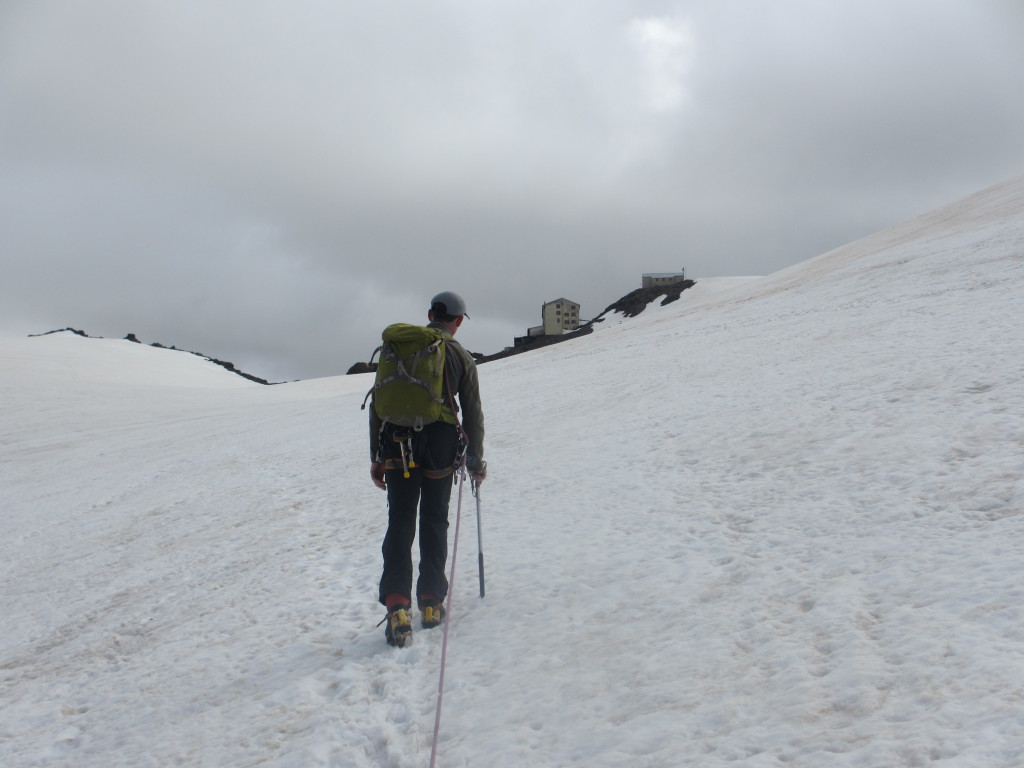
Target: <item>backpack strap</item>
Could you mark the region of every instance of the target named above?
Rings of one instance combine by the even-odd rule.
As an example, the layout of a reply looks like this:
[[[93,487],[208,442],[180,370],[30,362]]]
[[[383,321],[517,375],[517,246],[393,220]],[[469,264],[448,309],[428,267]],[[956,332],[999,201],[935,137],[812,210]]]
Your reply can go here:
[[[373,386],[367,393],[361,406],[361,410],[365,410],[367,402],[377,387]],[[371,355],[368,365],[372,368],[373,361],[377,354],[382,352],[383,345],[376,348]]]

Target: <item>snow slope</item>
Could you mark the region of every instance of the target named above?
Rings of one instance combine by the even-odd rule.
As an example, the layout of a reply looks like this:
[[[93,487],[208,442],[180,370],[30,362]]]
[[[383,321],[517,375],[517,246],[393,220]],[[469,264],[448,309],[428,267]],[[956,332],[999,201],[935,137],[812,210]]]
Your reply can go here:
[[[690,296],[580,339],[482,366],[491,474],[482,494],[488,597],[477,597],[475,508],[471,496],[463,502],[438,766],[1024,766],[1024,180],[1020,178],[774,275]],[[385,646],[375,596],[386,510],[383,495],[368,482],[363,375],[260,387],[192,356],[117,342],[59,336],[1,340],[0,514],[0,764],[7,766],[424,766],[430,758],[442,632],[418,632],[411,650]]]

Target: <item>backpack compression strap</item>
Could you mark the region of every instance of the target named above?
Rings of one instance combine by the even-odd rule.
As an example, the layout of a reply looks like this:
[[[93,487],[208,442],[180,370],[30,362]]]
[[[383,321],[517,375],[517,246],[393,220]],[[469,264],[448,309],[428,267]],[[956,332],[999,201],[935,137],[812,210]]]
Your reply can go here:
[[[430,394],[433,402],[444,405],[444,400],[438,396],[433,387],[429,382],[411,375],[406,368],[406,361],[400,358],[389,343],[385,343],[374,352],[380,351],[381,360],[387,359],[396,361],[396,369],[394,373],[376,382],[364,398],[361,409],[365,409],[367,401],[374,392],[393,382],[401,380],[420,386]],[[444,340],[438,339],[420,350],[409,358],[411,368],[415,370],[420,358],[434,353]]]
[[[396,372],[384,378],[374,386],[378,389],[397,380],[403,380],[417,385],[427,390],[434,402],[443,404],[443,400],[436,393],[432,385],[425,380],[416,377],[409,373],[406,365],[406,361],[399,358],[390,345],[386,344],[382,346],[381,359],[392,359],[396,361]],[[425,356],[433,354],[444,340],[436,340],[407,359],[410,363],[409,367],[415,370],[420,359]]]

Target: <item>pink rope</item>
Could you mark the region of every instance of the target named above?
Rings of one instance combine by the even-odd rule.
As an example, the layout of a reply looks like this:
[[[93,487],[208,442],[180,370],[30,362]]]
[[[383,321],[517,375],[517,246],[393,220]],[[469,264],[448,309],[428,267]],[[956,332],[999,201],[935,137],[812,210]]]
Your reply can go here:
[[[430,763],[430,768],[435,768],[442,709],[448,641],[448,631],[450,624],[452,612],[452,598],[454,591],[455,571],[461,519],[461,512],[465,474],[464,464],[460,473],[456,521],[446,609],[440,665],[439,682]]]

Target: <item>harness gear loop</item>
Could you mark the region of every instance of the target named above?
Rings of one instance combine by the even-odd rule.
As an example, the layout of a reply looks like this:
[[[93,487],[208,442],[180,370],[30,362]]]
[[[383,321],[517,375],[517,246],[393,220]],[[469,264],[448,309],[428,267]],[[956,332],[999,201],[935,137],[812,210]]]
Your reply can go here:
[[[399,446],[403,470],[403,477],[407,479],[411,476],[409,469],[414,469],[418,467],[414,459],[412,439],[413,437],[411,433],[405,430],[399,430],[394,432],[392,438]]]

